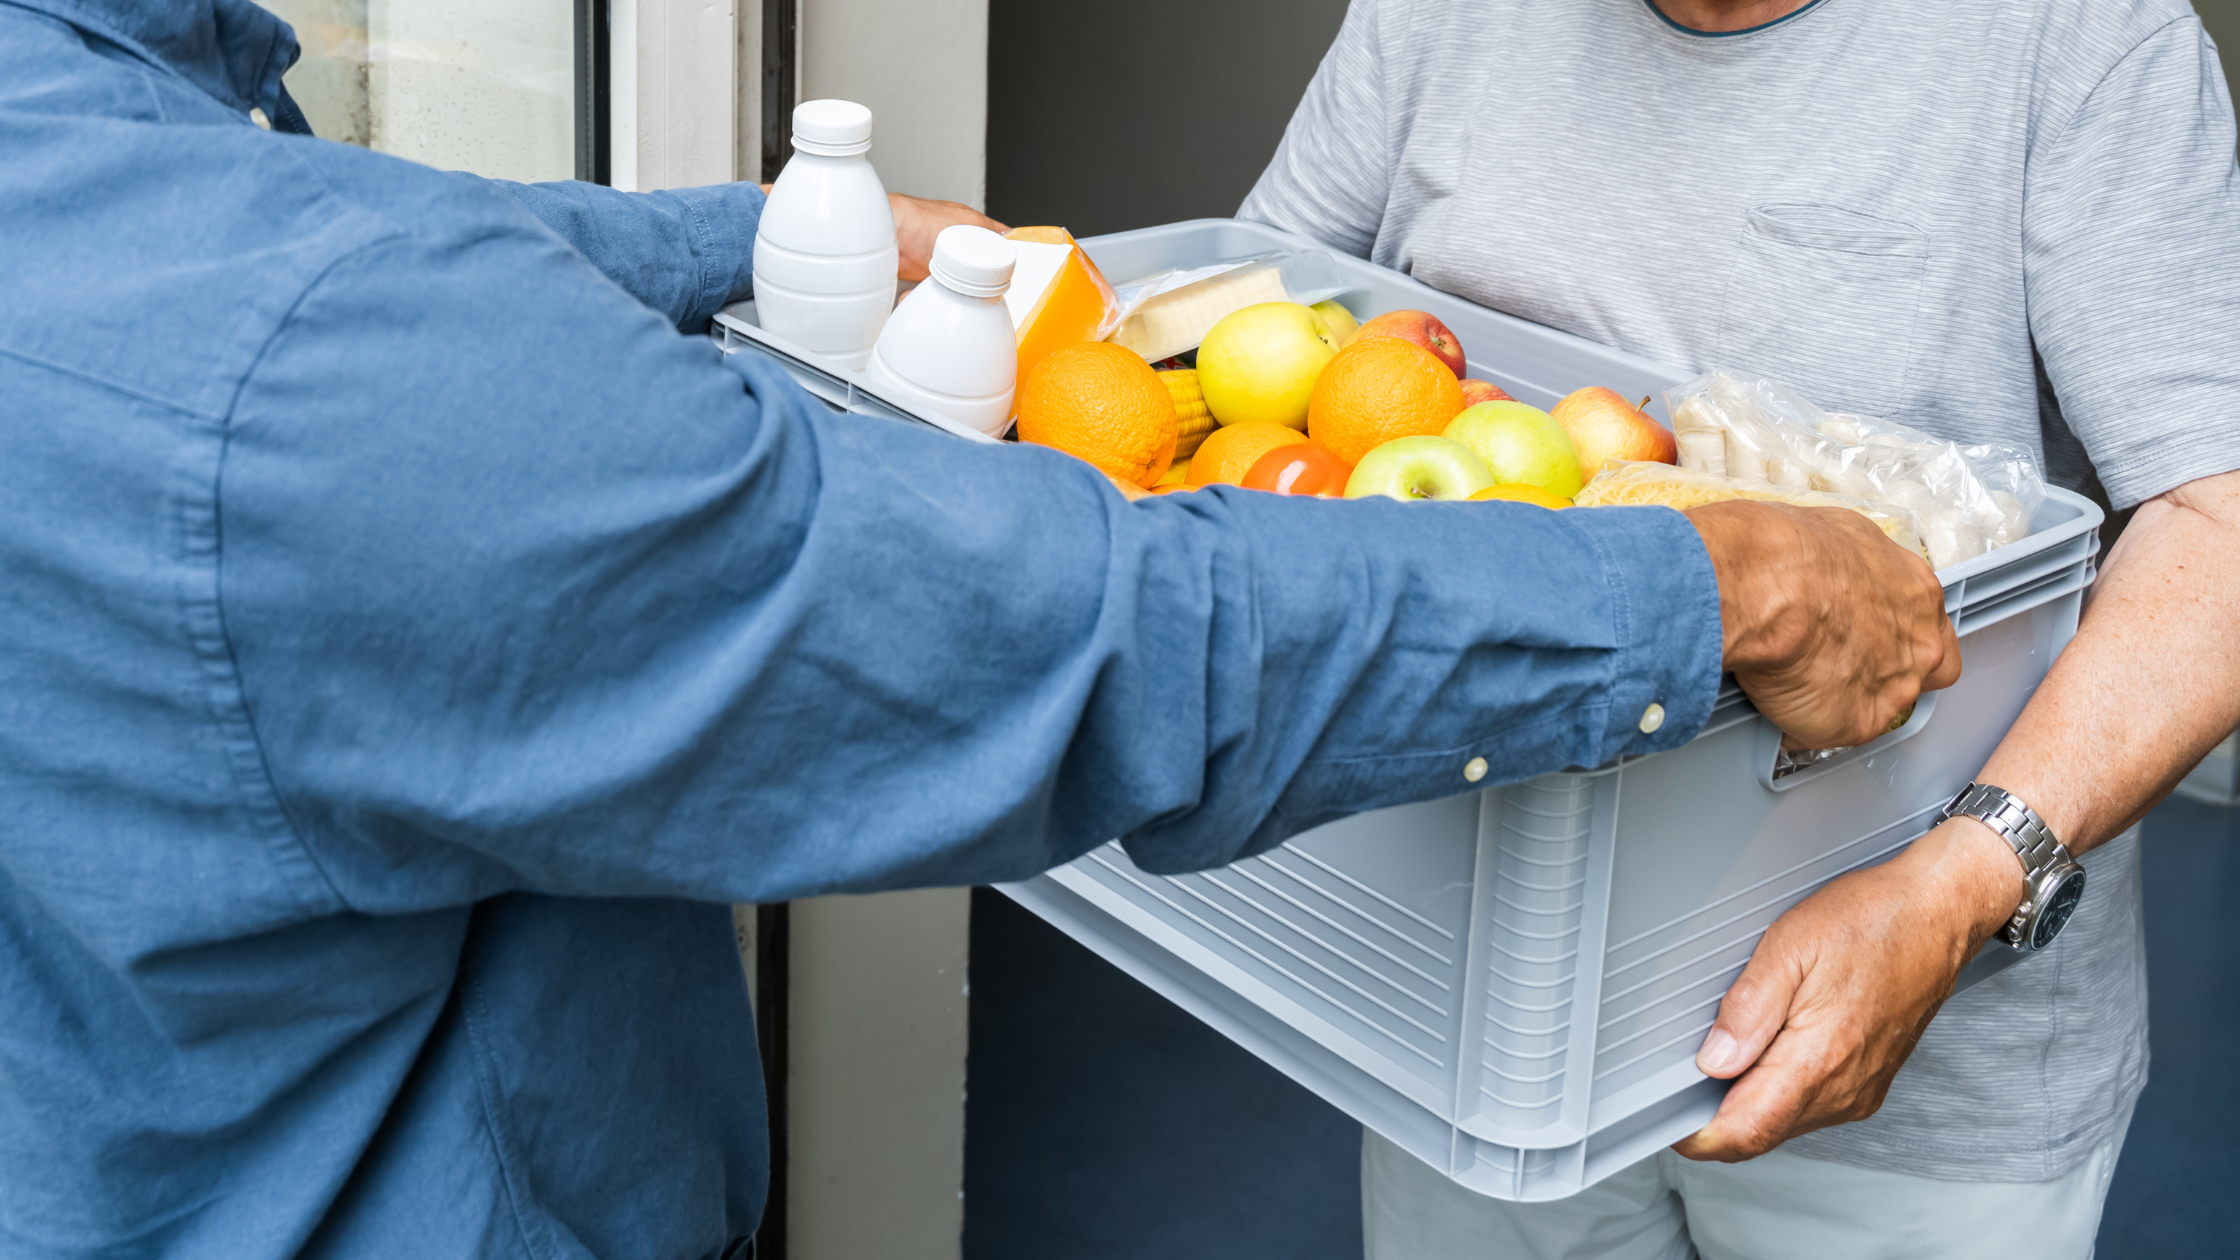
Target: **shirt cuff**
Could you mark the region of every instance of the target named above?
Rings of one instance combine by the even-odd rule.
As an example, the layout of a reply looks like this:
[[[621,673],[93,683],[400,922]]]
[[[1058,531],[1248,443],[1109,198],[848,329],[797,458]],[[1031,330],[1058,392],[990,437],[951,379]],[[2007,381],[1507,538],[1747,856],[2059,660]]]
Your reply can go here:
[[[1256,576],[1246,610],[1261,684],[1255,698],[1217,689],[1208,694],[1210,745],[1223,752],[1211,757],[1195,811],[1124,837],[1137,865],[1158,874],[1216,866],[1264,851],[1292,835],[1352,814],[1444,797],[1679,747],[1701,733],[1721,689],[1722,631],[1717,579],[1700,536],[1684,514],[1664,508],[1456,511],[1457,505],[1362,504],[1353,513],[1304,513],[1215,489],[1252,552],[1288,558]],[[1272,806],[1231,782],[1273,772],[1287,777]],[[1245,669],[1215,660],[1209,673],[1234,679]],[[1475,574],[1457,557],[1499,557]],[[1312,741],[1304,757],[1291,763],[1296,740]],[[1334,677],[1346,694],[1323,703]]]
[[[751,294],[754,242],[766,197],[756,183],[744,182],[671,190],[661,195],[675,198],[685,209],[701,274],[700,301],[693,317],[679,326],[697,326],[731,303],[745,298]]]
[[[1345,756],[1309,763],[1279,805],[1277,825],[1257,835],[1240,856],[1256,854],[1290,834],[1346,815],[1521,781],[1549,772],[1604,767],[1623,757],[1664,751],[1686,744],[1704,728],[1721,687],[1723,634],[1716,576],[1699,534],[1683,514],[1666,508],[1593,508],[1562,511],[1584,544],[1561,549],[1579,580],[1600,582],[1599,599],[1565,601],[1573,606],[1600,605],[1607,620],[1577,627],[1571,646],[1600,641],[1585,672],[1574,673],[1581,658],[1557,650],[1525,675],[1491,662],[1466,641],[1458,641],[1453,697],[1404,731],[1376,732],[1400,746],[1368,756]],[[1485,594],[1484,625],[1509,621],[1503,601],[1534,598],[1533,583],[1521,582]],[[1469,712],[1458,725],[1439,720],[1436,710]],[[1534,699],[1511,692],[1520,684]]]
[[[1576,523],[1590,532],[1616,612],[1616,626],[1621,642],[1609,685],[1608,720],[1603,739],[1603,765],[1622,756],[1667,750],[1689,743],[1707,724],[1723,678],[1723,629],[1717,577],[1700,534],[1684,514],[1665,508],[1618,510],[1599,508],[1579,513]]]

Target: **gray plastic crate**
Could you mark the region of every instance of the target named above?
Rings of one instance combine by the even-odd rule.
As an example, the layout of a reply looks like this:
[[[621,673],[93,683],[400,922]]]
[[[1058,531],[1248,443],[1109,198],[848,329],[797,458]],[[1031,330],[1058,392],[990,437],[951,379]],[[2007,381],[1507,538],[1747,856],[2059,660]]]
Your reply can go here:
[[[2177,786],[2176,793],[2204,803],[2228,807],[2240,806],[2240,732],[2219,743]]]
[[[1777,732],[1738,694],[1724,695],[1702,734],[1680,749],[1424,804],[1377,811],[1304,833],[1269,853],[1217,871],[1169,878],[1140,872],[1115,844],[1005,892],[1362,1122],[1475,1191],[1514,1201],[1565,1197],[1692,1132],[1710,1118],[1727,1086],[1697,1072],[1692,1058],[1760,935],[1784,911],[1839,874],[1887,859],[1927,829],[1935,809],[1974,777],[2074,631],[2097,515],[2091,504],[2053,501],[2039,519],[2047,534],[2087,527],[2048,551],[2068,554],[2065,576],[2000,609],[2005,593],[1961,611],[1964,678],[1924,701],[1907,727],[1872,744],[1776,780]],[[1962,978],[1963,989],[2019,958],[1994,946]]]
[[[1784,774],[1777,731],[1730,685],[1694,741],[1666,753],[1348,818],[1221,870],[1170,878],[1140,872],[1114,844],[1004,892],[1349,1114],[1473,1190],[1510,1200],[1565,1197],[1701,1127],[1727,1087],[1698,1073],[1692,1060],[1723,995],[1774,918],[1836,875],[1887,859],[1928,828],[1933,811],[1974,777],[2073,633],[2097,549],[2098,508],[2058,489],[2039,512],[2031,538],[1941,572],[1966,669],[1957,686],[1924,699],[1906,726],[1870,744]],[[1538,406],[1589,383],[1656,398],[1685,374],[1464,301],[1358,259],[1338,259],[1362,315],[1412,306],[1439,315],[1471,352],[1471,372]],[[1307,244],[1258,225],[1208,219],[1081,242],[1114,280]],[[718,319],[725,347],[771,354],[835,409],[896,416],[898,410],[754,329],[749,309]],[[1994,947],[1968,969],[1963,988],[2015,961],[2013,952]]]

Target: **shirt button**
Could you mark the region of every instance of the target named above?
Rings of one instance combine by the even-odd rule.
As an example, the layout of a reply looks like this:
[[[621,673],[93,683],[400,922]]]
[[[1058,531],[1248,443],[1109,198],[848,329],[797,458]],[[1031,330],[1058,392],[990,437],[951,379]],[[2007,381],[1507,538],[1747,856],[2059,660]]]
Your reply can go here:
[[[1666,717],[1665,709],[1659,703],[1651,703],[1645,710],[1639,722],[1639,730],[1645,734],[1653,734],[1661,728]]]
[[[1488,772],[1489,766],[1487,761],[1483,756],[1471,758],[1463,767],[1463,775],[1466,781],[1473,783],[1481,781]]]

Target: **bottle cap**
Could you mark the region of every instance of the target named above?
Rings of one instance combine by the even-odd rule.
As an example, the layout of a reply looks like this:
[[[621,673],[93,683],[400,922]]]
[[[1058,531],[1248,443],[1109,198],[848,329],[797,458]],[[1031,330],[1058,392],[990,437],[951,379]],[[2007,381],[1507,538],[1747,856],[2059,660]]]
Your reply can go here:
[[[796,150],[820,156],[850,156],[867,152],[870,146],[873,116],[869,108],[857,103],[833,99],[802,102],[793,112],[793,143]]]
[[[948,227],[937,236],[929,268],[932,278],[961,294],[976,297],[998,297],[1008,289],[1016,266],[1017,252],[1013,245],[994,232],[979,227],[959,224]]]

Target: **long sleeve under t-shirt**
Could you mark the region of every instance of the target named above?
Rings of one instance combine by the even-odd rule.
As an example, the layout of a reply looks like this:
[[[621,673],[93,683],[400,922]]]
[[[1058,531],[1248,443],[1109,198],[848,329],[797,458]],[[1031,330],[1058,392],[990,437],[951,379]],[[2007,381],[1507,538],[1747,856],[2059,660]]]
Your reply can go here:
[[[1344,813],[1463,791],[1477,756],[1501,779],[1678,745],[1700,726],[1717,687],[1720,611],[1707,557],[1684,517],[1660,509],[1551,513],[1524,506],[1306,502],[1225,490],[1129,505],[1092,468],[1045,448],[972,445],[919,426],[831,414],[774,372],[689,334],[746,287],[759,195],[749,186],[636,196],[581,185],[503,186],[250,124],[295,52],[284,26],[241,0],[155,6],[49,0],[0,12],[0,830],[0,1253],[13,1257],[686,1257],[718,1254],[755,1225],[767,1164],[751,1030],[725,903],[1025,877],[1117,836],[1153,871],[1215,866]]]

